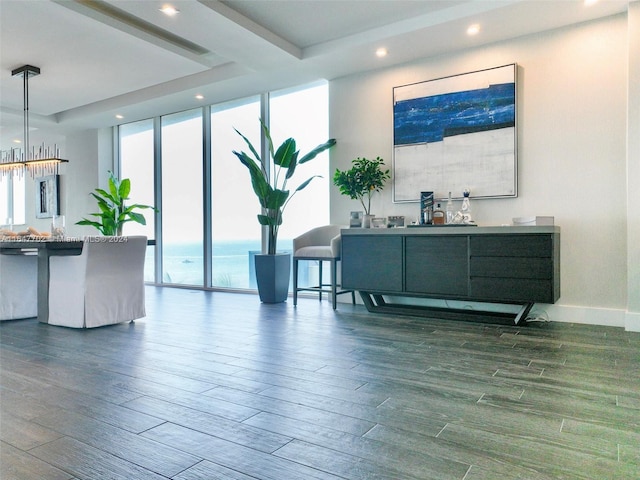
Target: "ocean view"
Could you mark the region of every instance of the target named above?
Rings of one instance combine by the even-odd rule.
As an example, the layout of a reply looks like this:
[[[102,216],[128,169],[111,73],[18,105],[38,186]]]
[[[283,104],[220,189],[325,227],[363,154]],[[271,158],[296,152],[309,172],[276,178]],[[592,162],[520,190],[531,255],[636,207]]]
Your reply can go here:
[[[260,252],[260,240],[230,240],[228,241],[214,241],[212,247],[213,251],[212,270],[213,286],[220,287],[247,289],[255,289],[255,275],[253,269],[253,255]],[[203,285],[203,248],[201,243],[168,243],[163,246],[164,253],[163,266],[163,282],[188,285]],[[148,248],[145,269],[145,280],[153,282],[153,264],[154,248]],[[292,248],[292,239],[283,239],[279,241],[280,251],[290,252]],[[301,284],[308,274],[308,268],[304,268],[304,264],[310,262],[302,262],[300,274]]]

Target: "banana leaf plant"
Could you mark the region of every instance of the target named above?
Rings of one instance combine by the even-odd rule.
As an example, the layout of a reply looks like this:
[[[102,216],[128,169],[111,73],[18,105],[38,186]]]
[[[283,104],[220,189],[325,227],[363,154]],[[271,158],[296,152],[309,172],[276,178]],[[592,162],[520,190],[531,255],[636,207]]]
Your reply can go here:
[[[135,204],[128,206],[125,203],[129,198],[131,187],[130,179],[118,180],[110,170],[109,174],[108,191],[99,188],[95,189],[95,193],[90,193],[97,201],[100,212],[89,214],[98,220],[92,220],[84,218],[80,221],[76,222],[76,225],[85,225],[92,226],[99,230],[104,236],[121,236],[124,223],[132,221],[146,226],[146,220],[143,214],[133,211],[137,209],[150,209],[157,211],[154,207],[140,204]]]
[[[291,193],[287,184],[294,174],[298,165],[308,162],[324,151],[336,145],[336,139],[329,139],[324,143],[317,146],[307,154],[299,158],[299,151],[296,147],[296,141],[292,138],[286,139],[275,151],[269,128],[261,121],[262,130],[266,139],[269,152],[269,158],[262,158],[248,139],[236,129],[237,133],[241,136],[249,148],[251,155],[243,151],[232,151],[249,170],[253,189],[262,208],[262,213],[257,216],[260,225],[268,227],[268,255],[274,255],[277,250],[277,240],[279,228],[282,223],[284,210],[295,194],[305,188],[317,175],[312,176],[303,182]]]

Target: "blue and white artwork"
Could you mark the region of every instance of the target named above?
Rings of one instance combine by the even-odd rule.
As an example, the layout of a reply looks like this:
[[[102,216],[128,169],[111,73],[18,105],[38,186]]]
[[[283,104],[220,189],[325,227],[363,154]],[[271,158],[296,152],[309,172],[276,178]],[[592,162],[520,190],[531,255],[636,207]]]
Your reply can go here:
[[[435,198],[446,198],[451,191],[454,198],[461,197],[464,190],[469,188],[472,198],[517,196],[516,123],[516,64],[505,66],[394,88],[394,202],[419,201],[421,191],[435,191]]]

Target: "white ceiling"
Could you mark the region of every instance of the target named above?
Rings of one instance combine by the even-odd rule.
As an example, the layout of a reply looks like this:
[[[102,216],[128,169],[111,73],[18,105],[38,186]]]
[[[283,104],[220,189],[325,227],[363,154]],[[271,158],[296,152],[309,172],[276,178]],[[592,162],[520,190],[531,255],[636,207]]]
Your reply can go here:
[[[628,0],[602,0],[589,8],[580,0],[223,0],[0,0],[0,144],[3,150],[12,146],[11,140],[23,137],[23,78],[11,76],[11,71],[27,63],[41,68],[41,74],[29,80],[29,113],[32,145],[41,137],[81,129],[102,127],[193,107],[205,103],[216,103],[261,92],[393,65],[620,13],[626,11]],[[174,18],[163,15],[158,9],[169,2],[181,11]],[[470,23],[480,23],[481,34],[470,38],[464,33]],[[381,46],[388,48],[389,55],[381,60],[373,54]],[[205,100],[195,100],[195,94],[205,95]],[[116,120],[115,114],[122,114],[125,120]]]

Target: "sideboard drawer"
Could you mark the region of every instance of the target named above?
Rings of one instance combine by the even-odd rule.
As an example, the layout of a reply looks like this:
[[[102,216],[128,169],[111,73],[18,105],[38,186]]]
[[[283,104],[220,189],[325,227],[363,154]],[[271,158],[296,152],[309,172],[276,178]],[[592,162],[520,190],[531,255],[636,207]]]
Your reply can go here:
[[[526,301],[546,303],[555,303],[553,280],[544,280],[513,278],[497,278],[473,277],[470,281],[470,296],[473,298],[495,301]]]
[[[470,252],[471,256],[505,257],[551,257],[553,250],[553,240],[551,235],[484,235],[480,236],[471,236],[470,241]]]
[[[522,257],[471,257],[470,262],[470,276],[475,277],[514,278],[547,279],[553,278],[553,263],[552,258]]]

